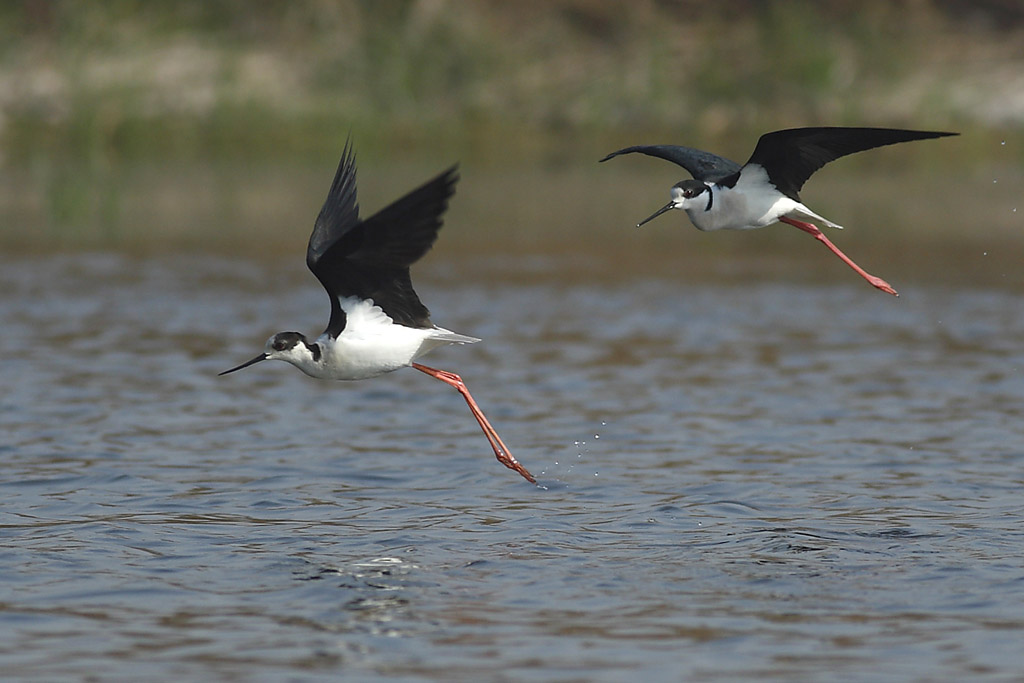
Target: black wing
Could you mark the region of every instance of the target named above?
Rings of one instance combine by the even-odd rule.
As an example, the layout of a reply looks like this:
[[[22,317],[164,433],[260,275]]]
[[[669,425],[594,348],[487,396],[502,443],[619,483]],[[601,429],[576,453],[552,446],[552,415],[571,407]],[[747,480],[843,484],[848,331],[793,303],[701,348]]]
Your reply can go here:
[[[843,156],[878,147],[915,140],[957,135],[956,133],[877,128],[832,127],[813,127],[782,130],[762,135],[757,144],[747,164],[758,164],[764,168],[775,187],[788,197],[800,201],[798,194],[803,185],[811,175],[826,164]]]
[[[363,299],[372,299],[398,324],[421,328],[430,327],[429,312],[419,299],[412,286],[408,268],[431,248],[442,225],[442,218],[458,177],[454,166],[365,220],[359,220],[356,196],[356,168],[351,146],[347,144],[326,201],[317,219],[307,250],[307,265],[329,293],[332,304],[331,317],[325,332],[335,337],[345,328],[346,317],[338,302],[339,297],[356,296]]]
[[[622,149],[609,154],[599,161],[603,162],[619,155],[629,153],[640,153],[670,161],[684,168],[697,180],[714,182],[731,175],[738,173],[741,169],[740,165],[730,160],[705,151],[683,146],[665,145],[650,145],[648,146],[633,146]]]

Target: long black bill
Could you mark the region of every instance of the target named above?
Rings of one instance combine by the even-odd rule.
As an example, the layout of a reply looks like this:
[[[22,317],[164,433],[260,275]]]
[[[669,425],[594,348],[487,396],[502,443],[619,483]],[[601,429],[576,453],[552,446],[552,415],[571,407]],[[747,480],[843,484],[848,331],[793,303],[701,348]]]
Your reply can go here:
[[[265,353],[262,353],[254,358],[234,368],[218,373],[218,376],[222,376],[248,367],[258,362],[266,360],[269,356]]]
[[[640,227],[644,224],[652,220],[663,213],[674,208],[675,205],[674,202],[669,202],[669,203],[644,220],[637,224],[637,227]]]

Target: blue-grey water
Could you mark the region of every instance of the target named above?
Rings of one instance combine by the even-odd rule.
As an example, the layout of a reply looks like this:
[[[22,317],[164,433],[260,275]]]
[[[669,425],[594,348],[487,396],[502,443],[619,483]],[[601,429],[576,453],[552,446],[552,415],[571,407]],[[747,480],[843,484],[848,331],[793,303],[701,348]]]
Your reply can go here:
[[[326,320],[327,297],[297,259],[262,261],[184,255],[152,257],[74,254],[3,259],[0,271],[0,486],[0,653],[5,677],[44,680],[299,680],[732,681],[1019,680],[1024,671],[1024,309],[1018,290],[899,280],[900,300],[877,292],[840,266],[824,281],[689,279],[655,275],[562,277],[554,260],[496,262],[469,267],[438,257],[416,272],[418,287],[440,325],[485,339],[478,345],[440,349],[424,361],[461,373],[503,438],[542,484],[534,487],[497,463],[457,392],[411,369],[360,383],[317,382],[282,363],[266,363],[223,378],[215,374],[253,356],[276,330],[319,332]]]

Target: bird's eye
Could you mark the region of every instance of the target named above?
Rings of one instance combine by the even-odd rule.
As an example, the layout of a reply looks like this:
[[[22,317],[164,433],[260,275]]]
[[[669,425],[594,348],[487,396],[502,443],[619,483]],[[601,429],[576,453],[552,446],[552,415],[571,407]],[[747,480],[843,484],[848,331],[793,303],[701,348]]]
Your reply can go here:
[[[284,350],[286,345],[283,341],[279,340],[278,340],[273,343],[273,349],[277,351],[282,351]]]
[[[689,189],[683,191],[684,196],[688,198],[693,198],[694,194],[693,190]]]

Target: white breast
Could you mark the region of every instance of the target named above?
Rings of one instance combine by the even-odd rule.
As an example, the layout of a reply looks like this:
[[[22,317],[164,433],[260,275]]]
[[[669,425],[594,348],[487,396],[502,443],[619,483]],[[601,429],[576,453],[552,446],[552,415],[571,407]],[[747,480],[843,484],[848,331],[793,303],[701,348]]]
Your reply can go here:
[[[703,207],[687,209],[687,213],[696,227],[703,231],[709,231],[726,229],[737,230],[755,229],[769,225],[802,205],[779,192],[776,188],[769,183],[767,173],[758,165],[748,165],[743,168],[739,180],[733,188],[716,186],[713,188],[714,198],[711,211],[705,211]]]
[[[452,343],[471,343],[480,340],[440,328],[412,328],[397,324],[370,300],[362,300],[354,297],[339,300],[347,317],[345,329],[333,341],[326,333],[317,340],[323,355],[315,376],[328,379],[353,380],[370,378],[408,366],[417,358],[439,346]]]

